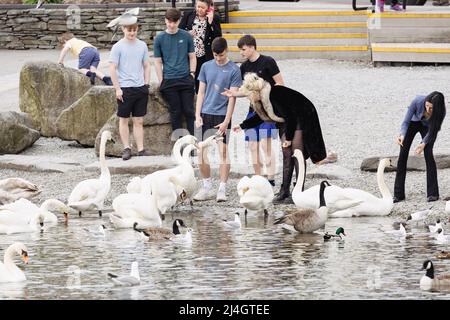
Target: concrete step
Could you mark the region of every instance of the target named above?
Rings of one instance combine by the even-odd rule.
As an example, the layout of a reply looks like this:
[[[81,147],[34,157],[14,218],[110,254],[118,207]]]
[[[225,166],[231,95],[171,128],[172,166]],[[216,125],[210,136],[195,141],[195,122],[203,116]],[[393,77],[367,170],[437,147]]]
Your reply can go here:
[[[338,46],[346,45],[349,46],[368,46],[368,35],[365,33],[299,33],[295,34],[291,33],[266,34],[262,33],[260,34],[251,34],[256,38],[258,46],[305,46],[303,45],[312,46],[327,46],[325,45]],[[237,43],[242,34],[224,34],[224,36],[227,40],[230,47],[237,46]]]
[[[298,23],[305,22],[315,22],[319,23],[330,22],[367,22],[367,13],[363,11],[235,11],[230,13],[229,18],[229,23],[285,23],[294,22]]]
[[[450,43],[371,43],[372,59],[375,62],[417,62],[440,63],[450,63]]]
[[[267,55],[269,55],[278,60],[287,59],[325,59],[348,60],[370,61],[370,52],[368,46],[258,46],[258,52]],[[230,47],[230,51],[229,55],[232,60],[236,62],[243,62],[242,58],[239,53],[239,49],[236,47]]]
[[[255,33],[367,33],[367,24],[360,22],[335,22],[333,23],[239,23],[221,24],[223,34],[230,33],[252,34]]]

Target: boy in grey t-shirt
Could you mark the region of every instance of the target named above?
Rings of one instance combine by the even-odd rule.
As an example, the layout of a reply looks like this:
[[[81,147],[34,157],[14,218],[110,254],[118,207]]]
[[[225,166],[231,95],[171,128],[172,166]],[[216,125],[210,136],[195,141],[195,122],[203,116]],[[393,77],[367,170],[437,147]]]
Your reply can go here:
[[[122,156],[123,160],[127,160],[131,158],[131,147],[129,141],[129,129],[128,124],[131,113],[133,124],[133,133],[136,143],[138,152],[138,156],[145,156],[150,155],[144,148],[144,141],[143,118],[147,112],[147,105],[149,92],[150,68],[147,45],[142,41],[137,38],[138,27],[137,22],[137,18],[133,16],[125,19],[119,22],[125,37],[119,41],[112,47],[110,55],[110,73],[115,90],[118,104],[119,129],[120,137],[124,147]]]
[[[218,202],[227,200],[226,193],[226,184],[228,179],[230,168],[227,149],[227,132],[230,128],[232,115],[234,110],[236,99],[235,97],[227,98],[221,94],[225,88],[230,88],[230,90],[238,90],[242,83],[241,75],[239,67],[233,62],[229,60],[227,55],[228,49],[226,39],[219,37],[212,41],[212,48],[214,59],[203,64],[198,77],[199,83],[199,90],[196,103],[196,118],[195,123],[197,128],[202,127],[203,140],[217,133],[224,136],[224,140],[218,142],[220,158],[220,183],[216,198]],[[206,150],[200,149],[199,156],[199,167],[203,180],[203,186],[198,193],[194,196],[194,200],[199,201],[214,199],[215,194],[212,190],[212,184],[210,176],[210,168]]]

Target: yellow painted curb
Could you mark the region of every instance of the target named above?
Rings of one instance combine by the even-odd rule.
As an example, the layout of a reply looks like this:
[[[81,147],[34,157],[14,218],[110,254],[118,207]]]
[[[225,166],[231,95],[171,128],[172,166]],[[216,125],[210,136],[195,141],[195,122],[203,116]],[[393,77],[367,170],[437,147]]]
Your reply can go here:
[[[368,46],[258,46],[258,51],[262,52],[263,51],[314,51],[318,52],[323,51],[368,51]],[[236,47],[232,47],[228,49],[232,52],[237,52],[240,50]]]
[[[294,34],[296,33],[288,34],[265,34],[251,34],[257,39],[324,39],[347,38],[368,38],[368,34],[364,33],[310,33]],[[240,39],[244,34],[224,34],[223,37],[229,40]]]
[[[348,23],[344,22],[342,23],[239,23],[221,24],[222,29],[234,29],[239,28],[243,29],[245,28],[252,29],[265,28],[263,29],[270,28],[278,29],[285,28],[283,29],[300,28],[366,28],[368,23],[352,22]]]
[[[234,11],[229,13],[229,17],[250,17],[271,16],[355,16],[364,15],[368,14],[364,11]]]
[[[424,53],[445,53],[450,54],[450,49],[438,48],[396,48],[376,47],[372,47],[372,51],[375,52],[403,52]]]

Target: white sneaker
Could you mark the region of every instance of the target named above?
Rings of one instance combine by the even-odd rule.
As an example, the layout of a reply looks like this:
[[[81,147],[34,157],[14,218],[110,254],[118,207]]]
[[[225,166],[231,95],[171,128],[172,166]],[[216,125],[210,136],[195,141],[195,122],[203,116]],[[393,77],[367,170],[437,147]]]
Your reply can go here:
[[[203,201],[210,200],[214,199],[214,194],[212,190],[209,190],[203,187],[199,190],[199,191],[194,197],[193,199],[197,201]]]
[[[225,189],[219,189],[217,193],[216,200],[218,202],[222,202],[227,201],[227,198]]]

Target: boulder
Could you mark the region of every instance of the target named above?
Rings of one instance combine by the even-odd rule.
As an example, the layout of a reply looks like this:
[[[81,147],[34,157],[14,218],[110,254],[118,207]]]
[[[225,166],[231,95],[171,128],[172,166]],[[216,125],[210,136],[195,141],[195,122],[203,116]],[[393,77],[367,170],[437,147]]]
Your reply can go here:
[[[169,113],[165,103],[159,92],[159,89],[156,83],[152,83],[149,89],[149,99],[147,107],[147,113],[144,119],[144,148],[149,151],[152,155],[167,155],[171,153],[172,146],[176,138],[171,140],[171,134],[172,132]],[[106,155],[121,157],[123,149],[118,129],[119,118],[114,114],[103,127],[98,134],[95,143],[96,152],[98,155],[101,133],[105,130],[110,130],[112,137],[116,142],[115,144],[107,144],[106,149]],[[130,141],[133,148],[133,154],[137,154],[136,146],[132,132],[132,123],[130,118],[129,126],[130,130]]]
[[[74,69],[62,67],[56,63],[48,61],[37,62],[27,63],[23,66],[20,74],[19,103],[20,110],[29,114],[36,129],[40,131],[41,135],[49,137],[57,136],[55,122],[63,110],[70,106],[86,93],[91,88],[90,79]]]
[[[379,159],[386,158],[390,158],[391,160],[392,167],[386,167],[385,172],[396,171],[397,168],[398,156],[389,156],[387,157],[373,157],[364,159],[360,167],[361,170],[364,171],[376,172],[378,167]],[[423,155],[419,156],[411,155],[408,157],[407,168],[408,171],[426,171],[426,167],[425,160]],[[450,155],[442,154],[434,155],[436,163],[438,169],[443,169],[450,168]]]
[[[75,140],[82,145],[87,146],[94,146],[96,137],[99,131],[117,110],[117,102],[114,88],[109,86],[93,86],[78,100],[74,102],[71,106],[62,111],[56,121],[57,136],[66,140]]]
[[[25,114],[14,112],[0,112],[0,154],[17,154],[34,144],[40,137],[39,131],[32,129],[31,120]]]

